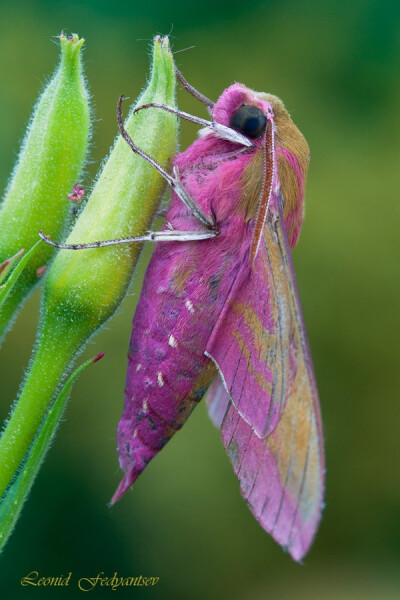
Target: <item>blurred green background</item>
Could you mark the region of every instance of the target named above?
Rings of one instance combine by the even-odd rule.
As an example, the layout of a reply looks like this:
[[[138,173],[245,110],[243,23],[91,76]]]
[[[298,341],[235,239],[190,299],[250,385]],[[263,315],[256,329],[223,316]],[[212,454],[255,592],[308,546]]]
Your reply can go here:
[[[115,431],[122,407],[127,348],[131,321],[149,251],[144,254],[131,291],[118,314],[86,349],[85,357],[106,351],[106,359],[86,371],[74,389],[66,417],[14,533],[0,561],[0,588],[2,597],[15,599],[54,595],[81,596],[74,583],[79,577],[118,572],[119,576],[148,575],[161,577],[157,587],[119,589],[116,593],[142,598],[179,599],[393,599],[400,597],[400,531],[398,331],[399,125],[399,2],[386,0],[325,1],[310,0],[189,2],[112,2],[108,0],[55,2],[40,0],[2,4],[0,8],[0,182],[5,187],[34,101],[59,58],[53,35],[75,32],[87,38],[84,59],[93,100],[95,120],[91,159],[83,184],[88,188],[116,133],[115,108],[118,95],[138,96],[147,76],[149,43],[154,34],[170,32],[174,51],[196,46],[175,56],[178,64],[189,81],[213,100],[234,80],[281,97],[310,144],[312,157],[306,197],[308,214],[294,259],[320,393],[326,441],[327,465],[326,509],[317,538],[303,566],[296,565],[259,526],[246,507],[219,438],[202,404],[177,436],[153,462],[125,498],[111,510],[106,506],[120,478],[116,452]],[[28,300],[0,353],[1,416],[5,419],[29,360],[37,323],[39,292]],[[33,569],[49,577],[73,572],[69,588],[21,588],[19,579]],[[202,106],[180,90],[180,108],[205,117]],[[185,147],[195,138],[195,126],[184,123],[180,146]],[[96,588],[95,595],[111,594],[110,588]]]

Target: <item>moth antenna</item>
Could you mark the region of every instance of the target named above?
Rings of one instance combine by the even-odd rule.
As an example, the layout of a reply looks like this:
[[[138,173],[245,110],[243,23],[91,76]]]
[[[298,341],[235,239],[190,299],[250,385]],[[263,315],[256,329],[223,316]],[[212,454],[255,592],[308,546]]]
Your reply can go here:
[[[269,118],[265,140],[262,147],[265,177],[260,195],[260,201],[251,245],[250,260],[252,265],[257,255],[267,216],[270,201],[272,193],[273,180],[274,176],[274,164],[275,160],[274,151],[274,122]]]
[[[215,103],[213,102],[201,93],[188,83],[182,74],[175,65],[175,72],[177,77],[185,89],[192,95],[197,99],[204,104],[211,110],[213,109]]]

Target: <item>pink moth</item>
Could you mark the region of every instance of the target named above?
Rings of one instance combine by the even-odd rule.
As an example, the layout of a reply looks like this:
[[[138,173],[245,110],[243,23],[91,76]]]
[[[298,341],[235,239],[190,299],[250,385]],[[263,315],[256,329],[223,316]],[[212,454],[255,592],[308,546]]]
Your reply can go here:
[[[215,104],[193,89],[176,71],[184,86],[207,106],[213,121],[205,121],[163,105],[146,105],[170,111],[204,126],[197,141],[174,159],[172,175],[167,173],[132,142],[122,125],[120,99],[119,122],[121,133],[134,151],[153,164],[171,185],[173,194],[163,230],[138,238],[69,246],[74,249],[145,240],[158,242],[146,273],[144,285],[135,314],[129,348],[124,407],[117,434],[120,464],[125,474],[111,502],[118,500],[185,421],[207,392],[207,406],[214,424],[220,428],[224,445],[240,483],[241,492],[260,525],[299,562],[310,547],[320,519],[323,504],[324,472],[323,440],[318,397],[291,258],[291,248],[296,244],[302,223],[304,187],[309,160],[308,146],[278,97],[256,92],[237,82],[225,90]]]

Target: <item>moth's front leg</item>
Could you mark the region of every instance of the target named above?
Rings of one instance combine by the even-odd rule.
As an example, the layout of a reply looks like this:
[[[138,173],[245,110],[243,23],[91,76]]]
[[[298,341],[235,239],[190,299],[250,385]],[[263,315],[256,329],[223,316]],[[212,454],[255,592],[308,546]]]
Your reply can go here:
[[[187,208],[189,209],[192,214],[198,221],[202,227],[209,231],[219,232],[216,226],[215,218],[213,214],[209,217],[205,214],[196,202],[189,194],[181,182],[178,166],[174,166],[173,169],[174,178],[170,184],[176,194]]]
[[[179,241],[177,242],[199,241],[216,237],[221,233],[218,229],[212,229],[200,231],[188,231],[182,230],[168,229],[154,232],[149,231],[144,236],[98,241],[90,243],[64,244],[51,240],[49,236],[40,231],[39,236],[43,241],[50,245],[59,249],[74,250],[84,250],[122,244],[140,242]]]
[[[145,152],[136,146],[132,139],[126,130],[123,123],[122,116],[122,102],[125,97],[121,96],[118,102],[117,109],[117,119],[119,128],[121,134],[134,153],[140,156],[155,168],[166,181],[188,209],[189,209],[202,226],[208,230],[215,230],[215,220],[207,217],[203,211],[191,197],[182,184],[180,180],[179,171],[176,165],[173,169],[173,176],[169,173],[150,156]],[[144,105],[135,110],[136,112],[140,109],[146,108],[151,106],[155,106],[154,102],[153,104]],[[159,106],[170,110],[170,107],[159,105]]]

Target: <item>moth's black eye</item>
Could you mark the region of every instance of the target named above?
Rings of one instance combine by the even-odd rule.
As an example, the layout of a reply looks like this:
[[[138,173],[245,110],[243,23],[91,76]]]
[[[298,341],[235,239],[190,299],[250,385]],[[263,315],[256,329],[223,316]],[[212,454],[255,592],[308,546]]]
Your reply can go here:
[[[250,138],[255,139],[260,137],[266,131],[267,119],[263,112],[257,107],[249,105],[243,105],[234,112],[230,121],[230,127]]]

